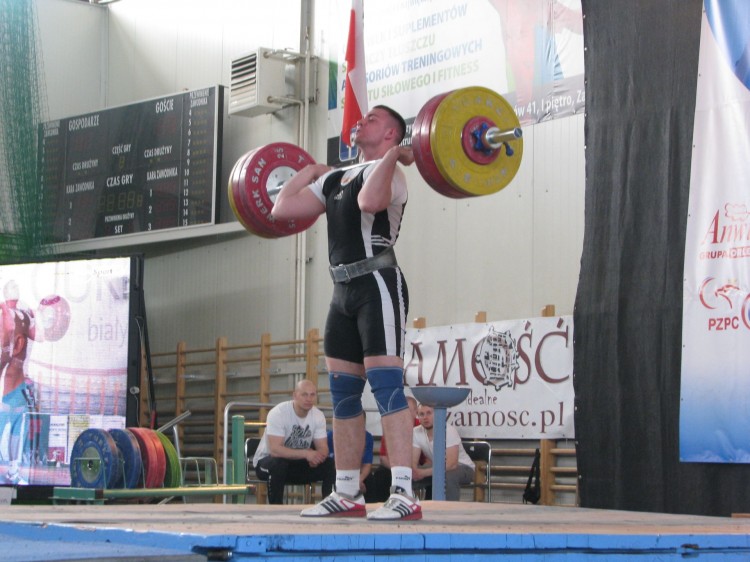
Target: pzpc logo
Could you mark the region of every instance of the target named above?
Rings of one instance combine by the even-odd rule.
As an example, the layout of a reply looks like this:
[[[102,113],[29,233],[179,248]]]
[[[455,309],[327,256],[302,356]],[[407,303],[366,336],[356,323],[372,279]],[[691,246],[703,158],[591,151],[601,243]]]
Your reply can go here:
[[[518,360],[517,342],[511,335],[510,330],[504,332],[496,331],[491,325],[488,334],[482,339],[476,349],[474,360],[478,367],[478,371],[483,375],[483,384],[487,386],[494,385],[496,392],[505,387],[514,388],[515,374],[519,367]]]

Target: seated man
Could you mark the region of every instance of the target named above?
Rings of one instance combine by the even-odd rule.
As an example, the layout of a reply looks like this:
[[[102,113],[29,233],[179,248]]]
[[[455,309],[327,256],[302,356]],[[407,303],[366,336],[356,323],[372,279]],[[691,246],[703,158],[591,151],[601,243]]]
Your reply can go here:
[[[365,447],[362,459],[362,463],[360,468],[359,483],[359,489],[367,498],[367,491],[373,487],[373,477],[371,473],[374,450],[374,440],[373,436],[369,431],[365,431]],[[329,453],[330,458],[335,458],[333,434],[333,430],[329,430],[327,434]]]
[[[446,424],[445,497],[447,501],[460,501],[460,486],[474,481],[475,465],[464,449],[459,435],[454,426]],[[432,407],[420,404],[417,413],[420,425],[413,429],[413,471],[415,484],[424,484],[431,485],[433,471],[432,464],[434,460],[433,448],[434,430],[434,412]],[[426,466],[420,466],[420,457],[424,453],[430,464]]]
[[[326,434],[326,420],[324,414],[314,405],[317,398],[317,390],[312,381],[304,379],[296,384],[292,400],[283,402],[273,407],[267,415],[265,432],[254,456],[253,462],[258,478],[268,483],[268,499],[270,504],[283,504],[284,485],[288,484],[301,484],[322,481],[322,492],[324,497],[331,493],[335,479],[335,467],[333,459],[329,458]]]

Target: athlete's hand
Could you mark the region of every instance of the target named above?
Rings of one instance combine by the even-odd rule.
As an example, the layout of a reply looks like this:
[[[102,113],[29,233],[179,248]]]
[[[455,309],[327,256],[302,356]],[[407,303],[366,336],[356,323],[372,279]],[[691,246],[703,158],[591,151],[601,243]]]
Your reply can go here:
[[[311,182],[316,180],[328,172],[333,168],[325,164],[319,163],[311,164],[305,167],[306,171],[309,175]]]
[[[398,151],[397,161],[403,165],[408,166],[414,163],[414,158],[413,151],[411,146],[402,146],[400,145],[390,150],[394,150]]]

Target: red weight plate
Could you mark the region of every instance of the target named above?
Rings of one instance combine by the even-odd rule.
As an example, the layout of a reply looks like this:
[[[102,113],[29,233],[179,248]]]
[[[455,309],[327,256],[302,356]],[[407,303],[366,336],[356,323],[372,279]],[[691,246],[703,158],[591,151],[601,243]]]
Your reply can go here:
[[[143,484],[145,488],[154,488],[161,487],[163,482],[166,469],[166,462],[163,448],[160,442],[158,449],[151,435],[152,430],[146,428],[132,427],[128,430],[136,437],[140,448],[144,472],[144,479]]]
[[[148,428],[147,433],[153,444],[156,452],[157,462],[155,473],[153,476],[154,487],[162,487],[165,480],[167,468],[167,455],[163,445],[156,431],[149,429]]]
[[[227,187],[228,189],[228,199],[233,212],[238,221],[242,224],[245,229],[251,230],[242,213],[240,207],[241,203],[238,196],[237,179],[241,165],[248,153],[246,153],[239,158],[235,163],[230,173]]]
[[[412,141],[411,143],[416,165],[423,178],[430,186],[435,182],[434,166],[430,166],[431,155],[424,145],[424,139],[422,131],[426,121],[428,131],[435,108],[446,94],[440,94],[430,99],[419,111],[412,128]]]
[[[276,221],[270,214],[274,199],[268,191],[279,187],[297,171],[303,167],[314,162],[311,156],[297,146],[286,143],[274,143],[263,148],[256,154],[254,158],[247,162],[240,181],[243,188],[243,203],[249,208],[257,223],[273,237],[283,236],[303,231],[313,224],[317,217],[301,221]]]
[[[276,238],[277,236],[270,232],[253,214],[252,209],[248,209],[242,196],[241,179],[246,164],[259,149],[256,148],[242,156],[238,161],[233,171],[233,178],[232,183],[234,204],[240,221],[248,231],[258,236],[266,238]]]
[[[278,188],[295,173],[307,165],[315,163],[312,157],[304,150],[292,144],[286,143],[273,143],[260,148],[245,164],[240,179],[240,187],[244,205],[258,221],[269,231],[277,237],[299,233],[307,229],[316,221],[317,217],[303,220],[277,221],[271,215],[273,200],[268,191]]]
[[[455,189],[453,185],[446,181],[438,169],[436,165],[430,139],[430,133],[435,113],[442,102],[451,92],[449,92],[435,97],[434,102],[429,105],[427,114],[421,125],[419,135],[419,143],[424,159],[424,168],[427,174],[428,182],[434,190],[440,194],[450,198],[458,199],[467,197],[467,195],[460,191]]]
[[[248,167],[249,163],[255,154],[264,147],[260,147],[247,153],[246,158],[243,159],[237,171],[236,182],[235,181],[237,205],[242,209],[242,213],[252,232],[264,238],[278,238],[278,235],[269,228],[267,224],[256,215],[255,206],[247,195],[245,185],[248,172]]]
[[[430,132],[435,112],[442,101],[450,92],[433,96],[423,107],[418,114],[418,120],[422,115],[418,128],[412,127],[412,147],[415,157],[415,162],[420,173],[427,183],[437,192],[447,197],[457,199],[469,197],[470,195],[458,190],[444,179],[435,165],[430,144]]]
[[[250,211],[245,207],[241,193],[240,181],[240,177],[246,163],[258,149],[254,149],[244,154],[236,163],[232,170],[229,181],[230,199],[230,203],[240,223],[250,232],[256,235],[268,238],[271,237],[256,220]]]

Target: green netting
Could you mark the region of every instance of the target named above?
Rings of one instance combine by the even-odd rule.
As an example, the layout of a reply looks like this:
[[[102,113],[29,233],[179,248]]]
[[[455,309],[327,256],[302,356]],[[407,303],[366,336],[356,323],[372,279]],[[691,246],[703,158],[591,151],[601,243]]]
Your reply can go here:
[[[41,51],[38,40],[35,0],[0,0],[0,263],[7,263],[36,257],[44,253],[42,219],[36,170],[37,140],[37,126],[46,117],[46,102]]]

